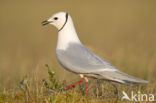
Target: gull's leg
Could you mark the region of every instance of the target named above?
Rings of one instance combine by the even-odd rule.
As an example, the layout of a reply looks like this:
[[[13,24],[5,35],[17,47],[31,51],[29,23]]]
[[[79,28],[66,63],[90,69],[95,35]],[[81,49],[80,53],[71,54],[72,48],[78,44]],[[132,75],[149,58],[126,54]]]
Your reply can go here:
[[[66,90],[76,86],[78,84],[84,81],[85,80],[84,76],[83,78],[80,78],[82,79],[72,84],[65,87],[64,89]]]
[[[85,76],[86,85],[85,83],[85,96],[87,96],[88,90],[88,80]]]

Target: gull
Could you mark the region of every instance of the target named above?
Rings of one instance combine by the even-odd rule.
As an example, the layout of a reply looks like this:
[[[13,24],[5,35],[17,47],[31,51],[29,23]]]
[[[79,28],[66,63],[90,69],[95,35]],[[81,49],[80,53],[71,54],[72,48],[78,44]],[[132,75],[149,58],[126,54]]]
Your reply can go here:
[[[79,39],[76,32],[71,16],[68,13],[64,12],[58,12],[51,16],[49,19],[42,22],[42,25],[45,25],[50,24],[54,26],[58,29],[58,37],[56,49],[56,57],[58,61],[64,68],[65,69],[76,74],[80,74],[79,75],[81,78],[82,79],[77,82],[65,87],[66,90],[70,88],[74,87],[78,84],[84,81],[85,81],[85,95],[87,95],[88,87],[88,78],[102,79],[105,80],[117,82],[123,84],[131,85],[135,84],[144,83],[148,83],[148,81],[144,80],[134,77],[122,72],[117,69],[107,61],[103,59],[96,55],[84,46]]]

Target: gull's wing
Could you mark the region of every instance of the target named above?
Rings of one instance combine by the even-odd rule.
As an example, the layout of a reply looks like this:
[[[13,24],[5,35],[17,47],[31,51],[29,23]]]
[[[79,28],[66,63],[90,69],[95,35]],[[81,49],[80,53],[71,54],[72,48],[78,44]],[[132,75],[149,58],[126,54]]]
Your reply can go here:
[[[86,73],[91,74],[95,74],[99,77],[97,78],[105,79],[121,83],[125,84],[134,85],[138,83],[147,83],[147,81],[131,76],[125,73],[121,72],[118,70],[108,62],[104,60],[97,56],[82,45],[80,44],[71,43],[66,50],[56,50],[56,55],[59,62],[64,68],[72,72],[76,73],[80,73],[84,74]]]
[[[58,60],[61,65],[63,65],[64,68],[72,72],[79,73],[92,73],[106,71],[112,71],[116,70],[115,67],[114,67],[108,62],[95,55],[95,54],[90,51],[85,47],[81,44],[74,43],[70,43],[68,47],[67,46],[66,50],[56,50],[56,55]]]

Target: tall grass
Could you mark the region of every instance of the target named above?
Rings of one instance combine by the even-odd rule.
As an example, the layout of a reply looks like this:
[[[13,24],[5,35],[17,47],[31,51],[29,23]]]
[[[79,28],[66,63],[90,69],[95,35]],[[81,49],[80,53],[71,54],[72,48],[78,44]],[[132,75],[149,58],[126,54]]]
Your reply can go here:
[[[74,103],[96,103],[94,102],[101,103],[105,102],[114,103],[120,103],[121,101],[125,103],[130,103],[130,101],[125,101],[127,100],[122,101],[121,99],[122,95],[123,97],[122,90],[130,94],[132,90],[134,93],[138,93],[136,92],[140,91],[140,93],[149,93],[154,92],[156,91],[155,82],[154,85],[147,85],[133,86],[129,86],[121,85],[116,83],[112,83],[105,81],[106,82],[99,80],[91,80],[91,82],[89,84],[89,91],[87,96],[84,95],[84,89],[85,83],[83,83],[75,88],[73,88],[69,90],[64,90],[63,88],[67,85],[69,84],[65,82],[66,81],[61,82],[56,79],[56,75],[54,71],[46,64],[46,66],[48,73],[46,74],[50,77],[39,80],[37,79],[36,75],[32,76],[25,76],[16,86],[16,88],[8,90],[4,89],[0,91],[0,103],[8,103],[6,102],[13,103],[19,103],[23,102],[28,103]]]

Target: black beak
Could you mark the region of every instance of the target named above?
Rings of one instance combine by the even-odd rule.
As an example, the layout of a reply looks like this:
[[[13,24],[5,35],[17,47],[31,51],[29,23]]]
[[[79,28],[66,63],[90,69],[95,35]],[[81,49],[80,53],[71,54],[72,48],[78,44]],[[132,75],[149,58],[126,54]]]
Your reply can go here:
[[[43,27],[44,26],[50,23],[50,22],[46,20],[42,22]]]

